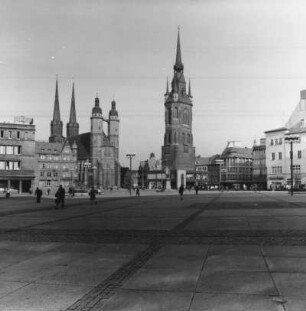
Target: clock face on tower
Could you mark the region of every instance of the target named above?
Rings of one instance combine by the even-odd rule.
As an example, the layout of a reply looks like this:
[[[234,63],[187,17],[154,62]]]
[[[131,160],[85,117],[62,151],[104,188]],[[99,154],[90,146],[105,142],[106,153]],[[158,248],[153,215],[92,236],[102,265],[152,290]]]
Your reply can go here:
[[[178,101],[178,94],[177,93],[173,93],[173,99],[175,102]]]

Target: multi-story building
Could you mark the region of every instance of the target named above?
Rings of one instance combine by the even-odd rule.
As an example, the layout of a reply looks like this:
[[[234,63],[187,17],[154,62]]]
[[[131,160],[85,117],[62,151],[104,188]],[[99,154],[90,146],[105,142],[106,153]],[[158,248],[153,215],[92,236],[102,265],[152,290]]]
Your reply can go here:
[[[252,148],[253,160],[253,173],[252,180],[255,187],[255,184],[257,189],[262,189],[262,190],[266,189],[267,183],[267,177],[266,156],[266,138],[262,138],[254,141],[253,150]]]
[[[305,163],[306,154],[306,90],[302,90],[300,93],[300,100],[286,124],[282,127],[277,129],[271,130],[265,132],[266,138],[266,155],[267,177],[267,188],[272,190],[287,189],[291,186],[291,180],[295,188],[305,188],[306,184],[306,161]],[[291,152],[291,144],[289,140],[290,136],[297,139],[292,143],[292,173],[293,181],[291,178],[291,160],[290,156]]]
[[[221,185],[226,188],[239,190],[240,189],[250,189],[252,182],[253,159],[252,152],[252,148],[242,147],[241,146],[240,142],[234,141],[230,141],[222,153],[221,158],[224,162],[220,164],[221,172]]]
[[[35,175],[34,173],[35,163],[35,126],[33,123],[33,119],[24,117],[15,117],[13,122],[0,122],[0,189],[15,189],[19,192],[29,192],[33,187]]]
[[[182,183],[185,187],[186,186],[188,175],[193,176],[194,172],[195,156],[195,148],[193,145],[192,122],[192,110],[193,104],[192,99],[190,81],[187,94],[186,83],[183,71],[184,71],[184,67],[181,56],[180,36],[178,32],[176,56],[174,67],[174,76],[171,85],[171,91],[169,92],[168,80],[167,84],[164,104],[165,108],[165,125],[164,144],[162,147],[162,161],[163,171],[170,171],[171,184],[167,182],[166,187],[170,186],[173,188],[179,188]]]
[[[156,189],[163,188],[165,187],[166,175],[162,168],[161,160],[157,159],[156,158],[154,153],[151,153],[149,159],[144,161],[141,161],[140,164],[138,171],[138,185],[145,188],[152,189]]]
[[[35,187],[42,189],[44,193],[49,192],[54,193],[57,189],[60,184],[67,190],[70,188],[74,188],[79,186],[78,181],[77,151],[76,143],[71,147],[68,141],[61,143],[40,142],[36,141],[35,147],[36,161],[37,163],[35,173],[36,178]]]

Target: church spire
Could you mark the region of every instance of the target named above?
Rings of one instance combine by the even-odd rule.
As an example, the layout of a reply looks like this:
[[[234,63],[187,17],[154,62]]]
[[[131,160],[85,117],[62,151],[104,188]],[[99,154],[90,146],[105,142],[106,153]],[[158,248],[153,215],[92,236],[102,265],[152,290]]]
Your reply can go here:
[[[54,106],[53,121],[59,122],[60,120],[60,113],[59,104],[58,87],[58,78],[56,78],[56,86],[55,97]]]
[[[168,78],[167,76],[166,90],[165,96],[166,95],[170,94],[169,93],[169,83]]]
[[[176,59],[174,67],[174,70],[178,72],[183,71],[184,67],[183,63],[182,62],[181,52],[180,39],[180,29],[178,26],[178,33],[177,42]]]
[[[53,119],[51,122],[50,126],[51,134],[49,138],[49,142],[62,142],[64,141],[63,132],[63,124],[60,117],[59,99],[58,90],[58,77],[56,77],[56,86],[55,95],[54,106]]]
[[[70,116],[69,123],[76,123],[76,116],[75,103],[74,84],[73,82],[72,91],[71,105],[70,110]]]
[[[192,97],[191,90],[191,83],[189,78],[189,82],[188,95],[190,97]]]
[[[72,89],[72,96],[71,101],[70,114],[69,123],[67,123],[66,133],[67,131],[67,137],[71,137],[79,135],[79,125],[76,120],[76,116],[75,101],[75,97],[74,84],[73,82]]]

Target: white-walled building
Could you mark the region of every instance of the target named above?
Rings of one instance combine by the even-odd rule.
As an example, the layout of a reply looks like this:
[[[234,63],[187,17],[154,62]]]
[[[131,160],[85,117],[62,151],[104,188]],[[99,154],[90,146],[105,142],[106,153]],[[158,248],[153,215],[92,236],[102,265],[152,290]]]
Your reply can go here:
[[[306,90],[301,90],[301,98],[297,106],[285,126],[277,129],[266,131],[266,154],[267,176],[267,189],[282,189],[289,188],[291,184],[291,165],[290,152],[291,146],[290,142],[285,139],[293,136],[297,138],[297,140],[293,142],[292,146],[293,156],[292,160],[293,170],[293,184],[295,188],[306,188],[306,109]]]

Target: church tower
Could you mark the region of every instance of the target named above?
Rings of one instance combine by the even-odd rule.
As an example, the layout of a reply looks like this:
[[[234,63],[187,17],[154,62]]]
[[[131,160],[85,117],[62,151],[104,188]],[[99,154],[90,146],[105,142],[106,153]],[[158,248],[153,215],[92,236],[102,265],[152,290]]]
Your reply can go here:
[[[174,67],[174,75],[171,84],[171,91],[169,91],[168,80],[167,82],[164,105],[165,107],[165,125],[164,144],[162,147],[162,163],[164,169],[168,168],[170,172],[171,184],[171,188],[177,188],[182,184],[186,187],[186,177],[187,171],[194,171],[195,159],[195,147],[193,147],[192,122],[192,107],[193,107],[190,81],[189,83],[188,94],[186,91],[186,83],[184,75],[184,66],[182,62],[180,39],[180,34],[178,29],[176,56]]]
[[[59,100],[58,91],[58,79],[56,79],[56,86],[55,97],[54,106],[53,119],[50,124],[51,134],[49,138],[49,142],[58,142],[60,143],[64,141],[63,132],[63,123],[60,118]]]
[[[121,168],[119,162],[119,124],[120,120],[119,119],[118,112],[116,109],[116,102],[113,100],[111,104],[111,109],[109,112],[108,136],[109,137],[110,145],[114,147],[114,158],[115,162],[114,169],[114,185],[119,186],[120,186],[120,170]]]
[[[119,161],[119,124],[120,120],[119,119],[118,112],[116,109],[116,102],[113,100],[111,104],[112,106],[111,110],[109,112],[109,120],[108,131],[108,135],[110,142],[111,146],[114,146],[115,150],[115,160]]]
[[[68,122],[66,128],[67,138],[68,138],[79,135],[79,125],[76,120],[76,116],[75,101],[74,83],[73,82],[72,91],[72,95],[71,102],[70,113],[69,124]]]
[[[97,185],[98,183],[98,177],[99,159],[101,156],[101,150],[103,143],[103,121],[102,110],[100,107],[99,103],[99,99],[97,96],[95,99],[95,105],[92,110],[91,122],[90,143],[90,159],[92,167],[92,185]]]

